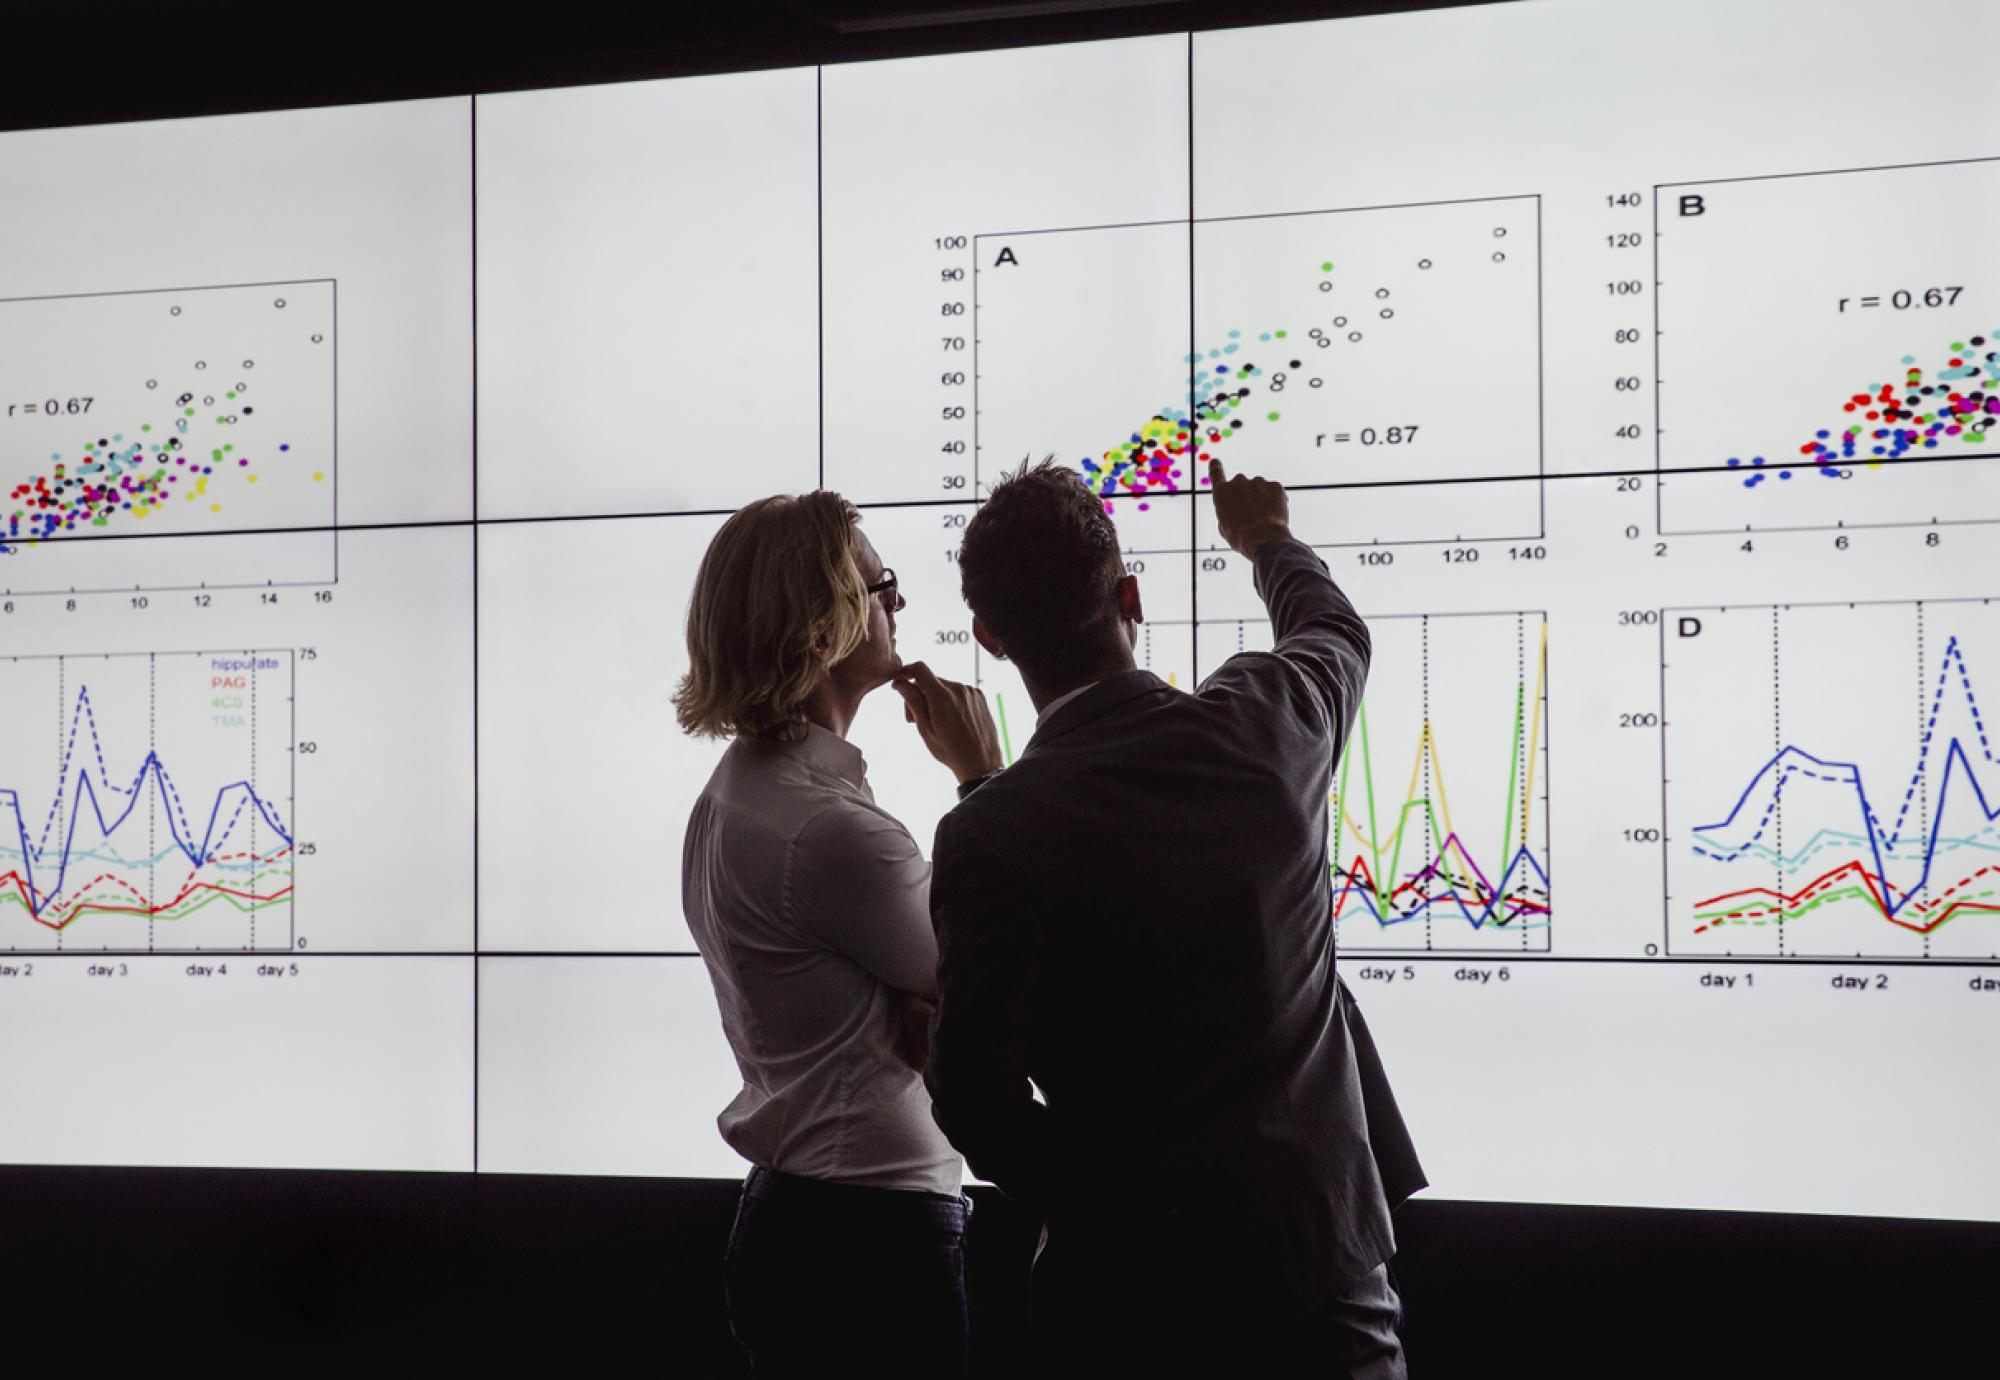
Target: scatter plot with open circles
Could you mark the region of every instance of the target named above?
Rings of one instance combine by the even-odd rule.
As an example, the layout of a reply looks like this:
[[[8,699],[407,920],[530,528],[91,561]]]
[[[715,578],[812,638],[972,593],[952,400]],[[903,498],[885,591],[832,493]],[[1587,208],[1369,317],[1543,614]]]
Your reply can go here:
[[[324,542],[301,543],[297,554],[261,542],[236,550],[211,545],[213,560],[181,550],[163,558],[155,545],[92,538],[332,527],[335,520],[335,288],[329,280],[0,300],[0,585],[13,592],[71,588],[150,587],[162,582],[212,584],[281,582],[330,577]]]
[[[1538,535],[1541,529],[1541,412],[1537,198],[1526,197],[978,238],[979,450],[981,482],[1023,454],[1051,451],[1078,470],[1121,521],[1171,495],[1201,489],[1210,457],[1303,488],[1496,480],[1474,503],[1449,490],[1410,495],[1391,514],[1323,531],[1327,543]]]

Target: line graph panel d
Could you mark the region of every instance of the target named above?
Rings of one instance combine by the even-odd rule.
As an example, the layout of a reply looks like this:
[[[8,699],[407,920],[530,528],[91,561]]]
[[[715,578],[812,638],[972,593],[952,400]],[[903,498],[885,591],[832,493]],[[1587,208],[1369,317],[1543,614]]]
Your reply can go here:
[[[15,952],[92,950],[290,950],[293,939],[293,652],[288,649],[12,658],[0,662],[0,682],[12,712],[0,727],[0,947]]]
[[[1985,600],[1673,610],[1663,620],[1668,824],[1668,949],[1675,954],[1931,959],[2000,958],[2000,773],[1983,703],[2000,662],[2000,608]]]

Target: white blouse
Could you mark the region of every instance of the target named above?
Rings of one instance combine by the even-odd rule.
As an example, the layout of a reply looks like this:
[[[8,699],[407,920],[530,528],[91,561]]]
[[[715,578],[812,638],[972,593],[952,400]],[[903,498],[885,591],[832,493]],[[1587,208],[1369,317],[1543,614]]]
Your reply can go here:
[[[778,743],[739,739],[727,750],[691,813],[682,856],[685,915],[707,966],[744,1087],[717,1118],[724,1140],[752,1163],[789,1173],[867,1186],[957,1194],[963,1161],[938,1129],[921,1075],[899,1055],[899,993],[936,999],[937,948],[928,910],[930,866],[907,830],[874,802],[859,749],[816,724],[798,741]]]

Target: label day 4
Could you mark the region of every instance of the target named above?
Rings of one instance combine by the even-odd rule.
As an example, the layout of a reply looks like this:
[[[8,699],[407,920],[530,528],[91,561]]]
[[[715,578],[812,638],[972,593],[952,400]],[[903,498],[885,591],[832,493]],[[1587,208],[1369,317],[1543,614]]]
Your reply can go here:
[[[254,969],[256,976],[272,978],[295,977],[299,974],[298,963],[284,964],[260,964]],[[228,975],[227,964],[210,965],[190,964],[185,971],[187,976],[194,978]]]

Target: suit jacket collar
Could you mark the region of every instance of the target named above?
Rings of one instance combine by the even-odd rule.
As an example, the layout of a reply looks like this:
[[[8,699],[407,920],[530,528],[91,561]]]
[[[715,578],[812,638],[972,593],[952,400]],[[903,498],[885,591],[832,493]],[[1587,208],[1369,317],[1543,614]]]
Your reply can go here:
[[[1116,709],[1141,695],[1171,688],[1151,671],[1135,669],[1106,678],[1061,706],[1047,722],[1038,726],[1023,750],[1023,756],[1037,748]]]

